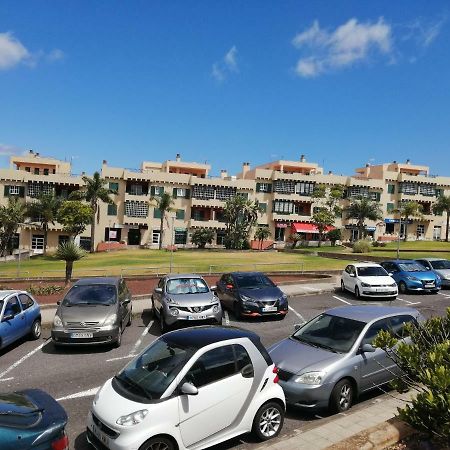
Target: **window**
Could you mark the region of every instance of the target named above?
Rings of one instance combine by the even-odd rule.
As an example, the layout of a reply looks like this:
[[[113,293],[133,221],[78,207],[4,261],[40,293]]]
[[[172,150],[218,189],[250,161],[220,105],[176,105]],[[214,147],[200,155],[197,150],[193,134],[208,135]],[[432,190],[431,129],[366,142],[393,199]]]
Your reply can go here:
[[[91,238],[89,237],[82,237],[84,236],[80,237],[80,247],[85,250],[89,251],[90,250]]]
[[[198,199],[202,199],[206,200],[210,199],[214,199],[215,195],[215,192],[214,187],[210,186],[203,186],[195,185],[193,188],[193,192],[192,197]]]
[[[129,194],[134,195],[141,195],[144,193],[143,190],[143,186],[139,184],[131,184],[129,188]]]
[[[69,236],[67,235],[59,235],[58,238],[58,245],[60,245],[69,241]]]
[[[225,231],[223,230],[218,230],[216,233],[216,244],[219,245],[224,245],[225,233]]]
[[[294,203],[292,202],[276,200],[273,205],[273,212],[280,214],[290,214],[294,212]]]
[[[35,198],[40,196],[41,194],[48,195],[53,195],[54,193],[54,187],[46,183],[42,183],[32,182],[28,184],[28,196]]]
[[[152,243],[155,244],[159,244],[160,240],[160,230],[153,230],[152,233]]]
[[[395,194],[395,185],[391,184],[388,184],[388,193],[391,194]]]
[[[223,187],[217,187],[216,189],[215,196],[217,200],[220,200],[225,201],[230,199],[236,195],[236,190],[235,188]]]
[[[162,195],[164,192],[164,187],[160,186],[152,186],[151,189],[151,195],[154,196],[159,197],[157,196],[162,196]]]
[[[15,295],[9,299],[5,307],[4,314],[5,315],[14,315],[14,316],[20,313],[21,311],[21,307],[19,301]]]
[[[384,331],[391,331],[389,326],[388,319],[383,319],[376,322],[372,325],[370,327],[366,333],[362,341],[362,345],[367,344],[372,344],[378,333],[383,330]]]
[[[34,250],[38,252],[43,252],[44,248],[44,237],[41,235],[32,235],[32,243],[31,247],[33,251]]]
[[[34,303],[33,301],[28,295],[24,294],[19,294],[19,299],[21,303],[23,311],[24,310],[25,310],[32,306]]]
[[[35,175],[39,175],[40,171],[39,168],[34,168],[34,173]]]
[[[49,170],[50,169],[46,168],[43,170],[43,174],[45,175],[49,175]]]
[[[161,210],[157,208],[154,208],[153,214],[153,218],[156,218],[160,219],[162,217]]]
[[[300,195],[311,195],[314,189],[315,185],[315,183],[307,182],[301,182],[296,184],[295,189],[295,193],[296,193]]]
[[[422,224],[418,224],[416,230],[417,237],[423,237],[425,234],[425,226]]]
[[[117,182],[110,182],[109,185],[109,190],[113,192],[114,193],[118,193],[119,187],[119,183]]]
[[[173,188],[173,197],[176,198],[185,198],[186,196],[186,189],[184,188]]]
[[[393,212],[395,208],[395,204],[393,203],[387,203],[387,211],[388,213],[392,213]]]
[[[25,171],[30,172],[31,170],[31,168],[29,167],[25,167]]]
[[[174,239],[174,244],[179,245],[183,245],[187,243],[187,231],[185,230],[175,230]]]
[[[184,220],[185,216],[185,211],[182,209],[177,209],[176,214],[176,219],[183,220]]]
[[[421,195],[428,196],[435,196],[435,187],[431,185],[419,185],[419,192]]]
[[[107,207],[107,215],[110,216],[116,216],[117,214],[117,205],[115,204],[108,204]]]
[[[9,186],[9,195],[19,195],[20,193],[20,187],[18,186]]]
[[[405,325],[408,323],[416,323],[415,319],[409,315],[400,315],[402,316],[397,316],[389,318],[389,322],[391,330],[395,337],[402,339],[408,337],[408,334],[405,329]]]
[[[270,183],[256,183],[256,192],[263,192],[270,193],[272,189],[271,190],[272,186]]]
[[[125,215],[129,217],[145,218],[148,216],[148,212],[149,206],[146,202],[130,201],[126,201],[125,204]]]
[[[348,197],[363,197],[365,198],[369,197],[369,191],[367,187],[353,186],[351,186],[348,190]]]
[[[295,193],[295,181],[291,180],[276,180],[274,183],[274,192],[284,194],[290,194]]]
[[[267,210],[267,203],[260,203],[258,204],[260,209],[264,214]]]
[[[399,188],[399,192],[400,192],[407,195],[414,195],[418,193],[418,185],[415,183],[408,182],[404,182],[400,184]]]

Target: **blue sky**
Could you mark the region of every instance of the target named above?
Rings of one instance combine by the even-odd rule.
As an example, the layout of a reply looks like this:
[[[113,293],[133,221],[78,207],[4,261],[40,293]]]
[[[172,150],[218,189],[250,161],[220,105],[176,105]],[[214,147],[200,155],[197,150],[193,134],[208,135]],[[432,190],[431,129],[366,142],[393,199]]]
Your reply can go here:
[[[114,166],[139,167],[141,160],[163,161],[181,153],[183,160],[211,163],[213,175],[224,169],[238,173],[244,160],[256,165],[275,159],[297,159],[302,155],[336,173],[350,174],[362,164],[411,159],[413,163],[430,164],[432,174],[450,175],[450,62],[449,53],[450,23],[448,1],[306,1],[222,0],[189,1],[1,0],[0,9],[0,164],[6,166],[9,154],[30,149],[59,158],[73,158],[75,172],[99,170],[103,158]]]

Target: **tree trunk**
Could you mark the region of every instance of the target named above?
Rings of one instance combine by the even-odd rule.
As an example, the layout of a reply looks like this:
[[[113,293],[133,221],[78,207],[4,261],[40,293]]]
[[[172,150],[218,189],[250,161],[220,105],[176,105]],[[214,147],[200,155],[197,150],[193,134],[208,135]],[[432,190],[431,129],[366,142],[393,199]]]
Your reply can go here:
[[[45,257],[47,253],[48,231],[48,225],[46,224],[43,225],[44,237],[44,246],[43,253]]]
[[[73,265],[73,261],[66,261],[65,276],[65,282],[66,286],[70,281],[72,276]]]
[[[408,232],[408,217],[405,217],[404,224],[404,234],[405,234],[404,238],[404,242],[408,241],[407,240]]]
[[[95,230],[96,212],[96,208],[93,207],[93,213],[91,219],[91,232],[90,249],[90,253],[94,253],[95,251],[95,241],[94,243],[95,235]]]
[[[163,237],[164,232],[163,227],[164,213],[163,215],[161,211],[160,228],[160,234],[159,247],[160,251],[162,249]]]
[[[322,235],[320,232],[319,235],[318,247],[321,247]]]
[[[450,241],[449,240],[449,230],[450,214],[450,210],[447,210],[446,227],[446,242]]]

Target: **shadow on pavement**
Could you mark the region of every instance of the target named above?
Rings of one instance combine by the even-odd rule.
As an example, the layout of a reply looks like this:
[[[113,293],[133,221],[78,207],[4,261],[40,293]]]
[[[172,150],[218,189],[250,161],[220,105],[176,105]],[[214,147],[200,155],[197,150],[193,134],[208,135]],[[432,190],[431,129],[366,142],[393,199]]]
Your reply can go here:
[[[72,445],[75,450],[93,450],[93,448],[87,441],[86,436],[86,432],[84,432],[79,435],[76,438]]]
[[[105,344],[103,345],[92,345],[94,344],[86,345],[80,345],[72,344],[69,346],[57,346],[52,342],[42,348],[42,352],[46,354],[54,354],[58,355],[69,354],[81,354],[104,353],[108,352],[112,349],[112,345]]]

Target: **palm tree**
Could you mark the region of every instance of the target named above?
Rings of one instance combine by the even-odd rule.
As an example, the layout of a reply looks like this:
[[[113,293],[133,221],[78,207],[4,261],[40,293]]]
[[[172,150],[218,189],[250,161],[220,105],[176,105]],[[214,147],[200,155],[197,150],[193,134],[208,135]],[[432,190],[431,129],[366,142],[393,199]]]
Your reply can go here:
[[[92,178],[85,176],[81,177],[86,185],[81,190],[73,192],[70,197],[73,199],[86,200],[90,205],[92,209],[91,224],[91,234],[90,251],[92,254],[95,250],[95,227],[99,222],[99,202],[101,201],[108,204],[112,204],[113,202],[109,195],[114,192],[104,186],[107,184],[105,179],[101,178],[99,172],[95,172]]]
[[[402,202],[401,206],[397,210],[404,225],[404,240],[406,243],[408,234],[407,232],[408,224],[408,220],[413,217],[418,219],[422,218],[423,214],[423,206],[415,201]]]
[[[262,250],[263,242],[264,240],[268,239],[271,235],[271,233],[268,227],[258,227],[255,233],[254,238],[257,240],[259,240],[259,249]]]
[[[61,204],[61,200],[52,194],[42,194],[35,200],[28,203],[27,207],[28,211],[27,214],[31,219],[31,220],[39,223],[44,233],[44,255],[46,255],[48,239],[48,231],[50,223],[54,225],[57,218],[58,211]]]
[[[171,195],[165,192],[160,196],[156,197],[156,196],[151,197],[151,201],[154,207],[160,211],[160,232],[159,249],[162,248],[164,229],[163,223],[165,218],[166,213],[173,211],[172,207],[171,207],[174,201]]]
[[[447,243],[449,240],[449,232],[450,210],[450,194],[449,196],[441,195],[433,206],[433,212],[436,214],[441,214],[446,211],[446,237],[445,239]]]
[[[66,261],[65,274],[65,284],[67,285],[71,279],[72,275],[74,261],[78,261],[86,255],[86,252],[80,247],[70,238],[67,242],[61,243],[58,247],[55,255],[58,259]]]
[[[382,212],[378,204],[370,199],[365,197],[359,197],[354,200],[350,203],[349,207],[344,210],[346,214],[347,218],[354,219],[357,221],[358,235],[359,240],[364,237],[366,233],[365,226],[365,219],[374,220],[372,221],[378,220],[382,218]]]
[[[11,250],[14,236],[19,226],[24,220],[27,211],[26,205],[17,198],[8,198],[8,205],[0,205],[0,256],[4,256],[7,251]]]

